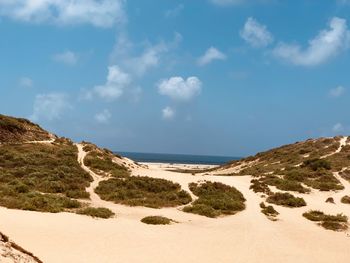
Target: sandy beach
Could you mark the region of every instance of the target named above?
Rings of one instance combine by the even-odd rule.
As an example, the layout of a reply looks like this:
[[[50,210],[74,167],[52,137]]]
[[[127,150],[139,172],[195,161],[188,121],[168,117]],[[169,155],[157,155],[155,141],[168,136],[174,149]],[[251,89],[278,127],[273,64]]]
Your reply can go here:
[[[300,194],[308,203],[307,207],[291,209],[278,206],[279,219],[276,223],[269,220],[260,212],[259,204],[262,200],[260,196],[249,190],[251,176],[230,177],[203,175],[194,175],[168,171],[163,164],[149,164],[145,167],[139,167],[133,170],[133,175],[148,176],[156,178],[164,178],[178,183],[188,192],[188,183],[204,180],[215,181],[234,186],[245,195],[247,209],[235,215],[214,219],[182,212],[179,208],[154,209],[141,207],[129,207],[92,199],[92,205],[108,207],[116,213],[116,217],[105,220],[67,213],[54,214],[14,210],[0,208],[0,226],[14,241],[19,243],[45,262],[236,262],[349,262],[350,232],[336,232],[325,230],[302,217],[302,213],[311,209],[318,209],[330,213],[344,213],[350,217],[350,206],[339,203],[340,196],[350,189],[347,181],[345,190],[337,193],[332,192],[322,193]],[[160,215],[168,217],[178,222],[167,226],[152,226],[141,223],[139,219],[151,215]],[[323,202],[329,196],[334,197],[336,205]]]

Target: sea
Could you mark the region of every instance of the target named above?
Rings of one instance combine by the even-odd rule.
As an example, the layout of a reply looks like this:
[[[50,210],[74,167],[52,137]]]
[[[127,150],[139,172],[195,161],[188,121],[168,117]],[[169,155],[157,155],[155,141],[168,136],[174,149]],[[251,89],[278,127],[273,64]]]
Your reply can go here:
[[[237,160],[241,159],[240,157],[220,156],[195,155],[179,154],[171,154],[149,153],[127,152],[118,152],[117,154],[124,156],[133,160],[137,162],[145,162],[160,163],[183,164],[195,164],[216,165],[220,165],[224,164],[233,160]]]

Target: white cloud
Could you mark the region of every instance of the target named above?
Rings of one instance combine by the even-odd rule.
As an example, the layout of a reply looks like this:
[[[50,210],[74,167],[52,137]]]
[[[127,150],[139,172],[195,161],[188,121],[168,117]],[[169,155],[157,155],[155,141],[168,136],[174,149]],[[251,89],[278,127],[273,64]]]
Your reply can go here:
[[[344,131],[344,126],[340,123],[338,123],[334,125],[332,129],[333,132],[338,133]]]
[[[34,103],[33,109],[33,113],[30,118],[32,121],[46,120],[50,121],[61,118],[61,117],[65,110],[69,109],[71,107],[69,103],[68,104],[68,99],[66,95],[61,93],[52,93],[48,94],[40,94],[36,96]]]
[[[338,87],[331,89],[329,93],[330,96],[336,98],[341,96],[345,93],[346,89],[342,86],[338,86]]]
[[[162,80],[158,85],[159,94],[167,96],[175,100],[182,101],[189,101],[195,96],[199,95],[201,91],[202,85],[201,81],[196,77],[190,77],[186,80],[181,77],[171,77],[170,79]]]
[[[122,95],[124,91],[131,83],[131,79],[129,75],[121,70],[119,66],[115,65],[108,67],[108,74],[106,83],[104,85],[96,86],[94,88],[92,92],[89,92],[89,97],[91,98],[93,94],[91,93],[93,93],[104,99],[108,101],[112,101],[118,98]]]
[[[162,111],[162,115],[163,119],[168,120],[173,119],[175,115],[175,110],[168,106],[169,107],[165,107]]]
[[[210,0],[210,2],[212,2],[214,4],[221,6],[226,6],[237,5],[241,4],[245,2],[245,0]]]
[[[347,23],[345,19],[335,17],[331,19],[329,25],[329,29],[325,29],[320,32],[315,38],[310,40],[307,48],[303,50],[301,46],[297,44],[289,44],[281,43],[274,49],[273,54],[277,57],[287,61],[296,65],[309,66],[313,66],[318,65],[324,63],[337,55],[342,51],[349,48],[350,42],[350,32],[347,27]]]
[[[175,33],[173,41],[167,42],[162,41],[156,44],[152,45],[148,44],[139,55],[133,54],[134,49],[140,48],[134,44],[130,41],[125,33],[119,35],[117,42],[111,55],[111,62],[113,63],[118,62],[125,70],[131,74],[138,76],[142,76],[148,71],[153,68],[157,67],[161,62],[162,56],[170,50],[177,47],[182,40],[181,34]]]
[[[27,88],[31,88],[33,85],[33,80],[30,78],[26,77],[22,77],[19,81],[19,85],[22,87]]]
[[[243,28],[240,33],[240,36],[247,42],[252,46],[256,48],[265,47],[272,43],[274,39],[272,35],[268,30],[266,26],[261,24],[256,20],[254,18],[250,17],[251,18],[248,18]]]
[[[181,13],[184,8],[184,5],[183,4],[179,4],[179,5],[172,9],[167,10],[164,14],[166,18],[172,18],[176,17]]]
[[[53,59],[57,62],[59,62],[68,65],[73,65],[77,64],[78,60],[78,55],[71,51],[66,51],[64,52],[55,54],[53,57]]]
[[[100,123],[105,124],[107,124],[112,116],[109,110],[106,109],[101,112],[96,114],[95,116],[95,120]]]
[[[224,60],[227,58],[226,55],[214,47],[210,47],[205,53],[205,54],[198,59],[198,62],[197,60],[198,65],[203,66],[208,64],[215,60]]]
[[[124,11],[124,0],[0,0],[0,16],[5,16],[18,21],[34,23],[44,23],[60,25],[90,24],[97,27],[111,27],[116,24],[125,22],[126,18]]]

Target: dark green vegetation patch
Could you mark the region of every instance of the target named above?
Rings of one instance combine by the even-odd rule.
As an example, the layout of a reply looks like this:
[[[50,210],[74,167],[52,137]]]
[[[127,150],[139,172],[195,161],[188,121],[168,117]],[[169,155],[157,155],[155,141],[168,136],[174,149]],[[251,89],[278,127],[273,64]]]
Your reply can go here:
[[[40,211],[55,212],[59,212],[67,209],[79,207],[81,205],[76,201],[69,198],[89,198],[89,194],[85,190],[89,185],[92,180],[91,176],[82,169],[77,161],[77,149],[73,144],[65,143],[59,144],[36,144],[4,145],[0,146],[0,205],[11,208]]]
[[[111,176],[115,177],[120,178],[126,177],[130,175],[130,171],[125,167],[114,162],[113,163],[113,159],[117,157],[107,150],[101,150],[91,144],[86,144],[83,149],[88,152],[84,160],[84,164],[90,168],[94,172],[102,176]]]
[[[319,225],[327,229],[335,231],[342,231],[347,230],[348,226],[347,224],[348,220],[347,216],[343,215],[344,214],[330,215],[324,214],[323,212],[315,210],[312,210],[307,212],[303,213],[303,216],[309,220],[317,222],[319,222]]]
[[[231,215],[236,213],[245,209],[245,199],[241,192],[239,192],[236,188],[217,182],[211,182],[207,181],[199,184],[195,183],[190,183],[189,186],[190,190],[199,198],[190,205],[185,207],[182,211],[197,214],[213,218],[217,217],[221,215]]]
[[[147,216],[149,217],[142,218],[141,221],[142,223],[156,225],[168,225],[175,221],[172,221],[174,220],[161,216]]]
[[[341,198],[341,202],[345,204],[350,204],[350,196],[344,196]]]
[[[101,207],[97,208],[91,207],[86,207],[88,208],[81,209],[77,211],[77,214],[86,215],[93,217],[102,218],[107,219],[112,217],[116,214],[110,210],[111,209]]]
[[[180,185],[167,180],[148,177],[137,177],[132,176],[125,178],[114,178],[100,182],[95,191],[103,200],[110,201],[121,204],[132,206],[142,206],[154,208],[171,207],[179,206],[191,202],[192,198],[186,191],[182,190]]]
[[[283,193],[279,192],[277,193],[271,194],[267,199],[266,201],[274,204],[288,207],[292,208],[306,206],[306,203],[304,199],[299,197],[296,197],[289,193]]]
[[[270,220],[274,221],[278,220],[276,218],[279,214],[280,213],[276,211],[273,206],[269,205],[267,207],[263,201],[262,203],[260,203],[261,212],[267,216]]]

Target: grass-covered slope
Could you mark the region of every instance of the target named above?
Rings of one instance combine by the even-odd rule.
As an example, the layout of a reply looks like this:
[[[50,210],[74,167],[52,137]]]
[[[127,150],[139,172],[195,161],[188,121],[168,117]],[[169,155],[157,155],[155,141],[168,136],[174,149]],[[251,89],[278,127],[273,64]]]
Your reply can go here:
[[[25,119],[19,118],[15,118],[6,116],[0,114],[0,143],[18,143],[32,141],[40,141],[47,140],[51,139],[52,135],[43,129],[39,126]]]
[[[80,203],[70,198],[89,198],[89,194],[85,190],[92,180],[91,176],[82,169],[77,161],[77,148],[70,142],[66,140],[62,140],[58,142],[50,144],[26,144],[4,145],[0,146],[0,205],[11,208],[40,211],[55,212],[59,212],[68,209],[80,207]]]
[[[340,175],[347,179],[350,178],[348,170],[343,170],[347,167],[350,167],[350,141],[345,137],[337,137],[333,138],[324,138],[299,142],[274,149],[237,161],[232,162],[224,166],[219,168],[219,170],[230,169],[234,171],[233,175],[251,175],[256,178],[252,181],[252,189],[256,192],[263,192],[269,195],[269,188],[266,186],[274,186],[280,190],[287,191],[292,191],[302,193],[309,193],[311,188],[323,191],[340,190],[344,188],[338,179],[334,176],[333,172],[341,172]]]
[[[122,161],[121,157],[113,154],[112,152],[106,149],[101,149],[94,145],[90,143],[85,143],[83,150],[87,152],[87,154],[84,160],[84,164],[88,167],[95,173],[101,176],[110,176],[120,178],[126,177],[130,175],[130,171]],[[118,159],[119,163],[115,161]]]

